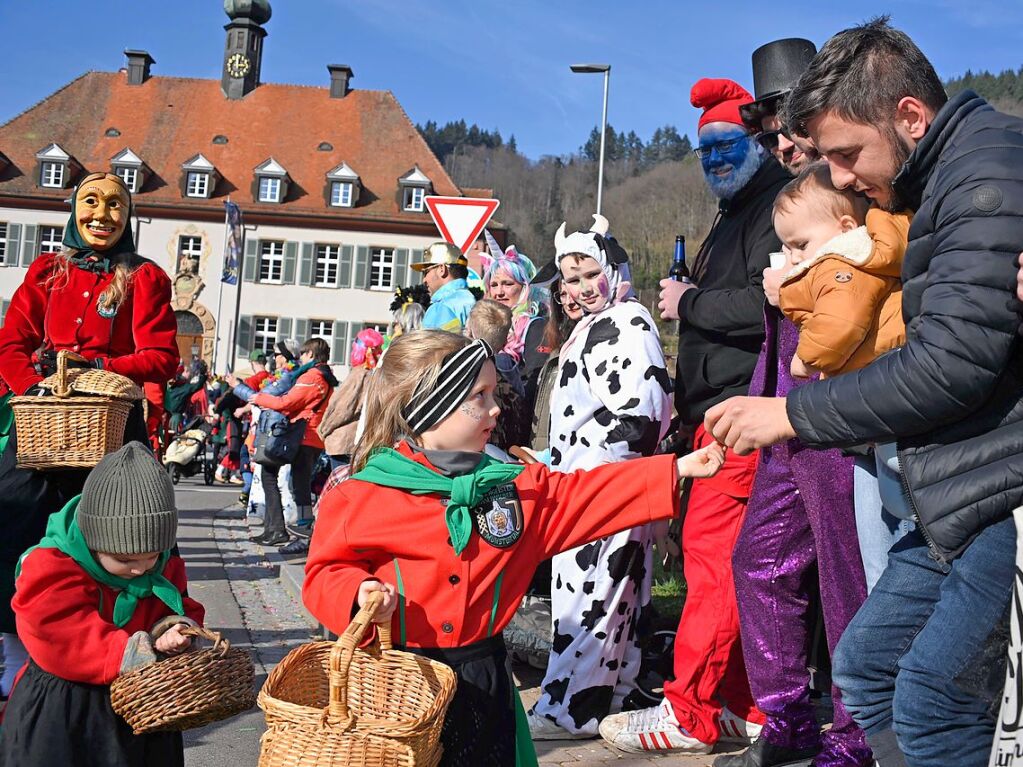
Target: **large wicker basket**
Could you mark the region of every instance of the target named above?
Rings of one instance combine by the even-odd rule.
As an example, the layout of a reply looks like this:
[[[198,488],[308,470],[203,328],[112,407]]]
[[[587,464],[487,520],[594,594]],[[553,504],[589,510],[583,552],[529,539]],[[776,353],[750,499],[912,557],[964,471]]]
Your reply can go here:
[[[122,447],[125,428],[132,405],[143,397],[142,389],[128,378],[108,371],[88,369],[68,369],[68,359],[84,359],[71,352],[62,349],[57,356],[57,372],[40,383],[41,387],[52,390],[52,396],[18,396],[10,400],[14,412],[17,444],[17,462],[19,466],[38,470],[76,468],[92,468],[103,456]]]
[[[303,645],[289,653],[271,673],[258,696],[258,704],[265,712],[268,729],[262,739],[259,767],[435,767],[441,756],[440,734],[446,710],[455,692],[455,673],[445,664],[392,648],[389,624],[378,624],[378,640],[366,650],[358,647],[381,600],[375,594],[336,642],[320,642]]]
[[[214,642],[213,646],[177,655],[140,668],[118,677],[111,685],[111,703],[113,710],[129,724],[136,735],[160,731],[184,731],[228,718],[252,708],[255,702],[254,666],[250,655],[247,651],[234,648],[218,633],[199,628],[181,629],[182,634],[209,639]]]

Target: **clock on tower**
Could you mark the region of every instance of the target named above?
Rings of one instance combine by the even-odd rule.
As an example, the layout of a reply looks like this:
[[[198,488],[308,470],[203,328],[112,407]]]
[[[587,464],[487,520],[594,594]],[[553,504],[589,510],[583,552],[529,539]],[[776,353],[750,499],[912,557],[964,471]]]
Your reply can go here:
[[[240,53],[235,53],[227,59],[226,69],[229,75],[234,78],[242,78],[249,73],[251,67],[251,63],[248,57]]]

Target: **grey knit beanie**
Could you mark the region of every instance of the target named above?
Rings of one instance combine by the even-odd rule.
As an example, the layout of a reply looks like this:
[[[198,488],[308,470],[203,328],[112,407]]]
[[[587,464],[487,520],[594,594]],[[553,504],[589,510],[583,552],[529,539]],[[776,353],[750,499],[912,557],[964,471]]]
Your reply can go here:
[[[178,518],[172,482],[166,471],[158,464],[151,451],[140,442],[130,442],[116,452],[106,455],[87,476],[77,511],[77,523],[91,551],[129,555],[159,552],[170,549],[175,545]]]

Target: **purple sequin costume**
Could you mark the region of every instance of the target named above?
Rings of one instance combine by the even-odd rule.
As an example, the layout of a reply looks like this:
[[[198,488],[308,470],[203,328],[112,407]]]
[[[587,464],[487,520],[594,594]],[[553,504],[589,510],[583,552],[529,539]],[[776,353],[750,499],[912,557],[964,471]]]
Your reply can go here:
[[[835,450],[813,450],[794,439],[763,450],[745,518],[733,555],[744,657],[753,696],[768,720],[761,736],[774,745],[803,749],[821,744],[821,751],[813,763],[817,767],[865,767],[874,763],[863,734],[842,705],[838,689],[833,689],[834,726],[821,737],[810,699],[807,660],[811,617],[807,615],[809,582],[817,566],[828,647],[833,650],[845,628],[867,596],[854,519],[852,459]],[[798,341],[798,329],[770,307],[766,317],[766,339],[751,382],[751,396],[783,396],[798,384],[789,371]]]

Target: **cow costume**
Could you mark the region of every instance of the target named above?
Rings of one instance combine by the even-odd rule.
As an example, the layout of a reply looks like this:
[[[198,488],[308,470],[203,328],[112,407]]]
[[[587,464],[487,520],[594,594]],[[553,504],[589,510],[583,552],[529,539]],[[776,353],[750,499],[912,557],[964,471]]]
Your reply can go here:
[[[587,257],[598,263],[602,274],[594,277],[604,300],[588,306],[580,302],[589,313],[579,322],[561,349],[558,375],[550,406],[550,448],[552,469],[566,473],[653,454],[671,419],[671,388],[655,323],[646,309],[632,297],[625,251],[607,235],[607,220],[597,215],[592,231],[564,235],[564,223],[556,236],[556,262],[571,293],[574,287],[563,265]],[[534,738],[596,735],[600,719],[621,706],[623,698],[635,685],[641,657],[637,627],[640,610],[650,601],[652,532],[642,525],[553,557],[552,592],[553,645],[541,695],[530,716]]]

